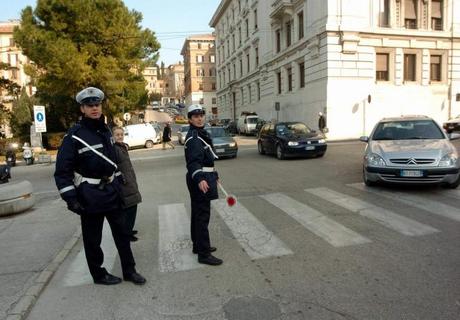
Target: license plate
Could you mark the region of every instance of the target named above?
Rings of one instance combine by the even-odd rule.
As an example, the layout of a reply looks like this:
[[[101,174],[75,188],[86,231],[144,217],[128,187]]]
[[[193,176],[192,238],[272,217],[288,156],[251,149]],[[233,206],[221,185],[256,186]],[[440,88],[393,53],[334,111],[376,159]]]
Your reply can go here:
[[[215,152],[220,153],[225,152],[225,149],[223,148],[219,148],[215,150],[217,151]]]
[[[423,172],[419,170],[401,170],[401,176],[404,177],[421,177],[423,176]]]
[[[315,150],[315,146],[307,146],[306,145],[305,150]]]

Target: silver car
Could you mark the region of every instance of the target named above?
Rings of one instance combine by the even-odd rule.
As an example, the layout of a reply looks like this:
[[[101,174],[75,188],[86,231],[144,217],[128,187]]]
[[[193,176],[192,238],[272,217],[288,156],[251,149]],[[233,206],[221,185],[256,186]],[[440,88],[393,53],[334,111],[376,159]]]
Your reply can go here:
[[[428,117],[422,116],[405,116],[393,118],[385,118],[378,122],[369,137],[365,136],[359,139],[367,144],[365,151],[363,167],[363,181],[368,186],[372,186],[380,182],[411,184],[440,184],[449,188],[457,188],[460,182],[459,171],[460,163],[456,149],[449,140],[460,138],[458,134],[447,135],[434,120]]]
[[[182,125],[177,133],[178,139],[179,144],[183,145],[185,143],[185,139],[189,129],[189,125]]]

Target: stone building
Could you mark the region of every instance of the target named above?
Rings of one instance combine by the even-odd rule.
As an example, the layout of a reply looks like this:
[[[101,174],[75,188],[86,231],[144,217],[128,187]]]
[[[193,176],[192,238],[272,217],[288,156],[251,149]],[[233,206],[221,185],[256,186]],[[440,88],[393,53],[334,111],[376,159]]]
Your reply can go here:
[[[211,34],[189,36],[185,41],[181,53],[184,58],[184,82],[185,86],[184,91],[186,105],[197,104],[203,105],[206,109],[207,115],[217,116],[216,83],[215,52],[215,37]]]
[[[405,114],[424,114],[432,117],[439,123],[460,113],[460,0],[340,0],[334,1],[312,0],[222,0],[210,22],[211,26],[215,28],[217,60],[217,96],[220,117],[236,118],[243,111],[255,111],[264,119],[294,120],[303,121],[316,130],[319,110],[326,114],[329,131],[328,137],[332,139],[356,138],[371,131],[374,125],[380,118]],[[276,101],[280,106],[279,114],[274,108]]]

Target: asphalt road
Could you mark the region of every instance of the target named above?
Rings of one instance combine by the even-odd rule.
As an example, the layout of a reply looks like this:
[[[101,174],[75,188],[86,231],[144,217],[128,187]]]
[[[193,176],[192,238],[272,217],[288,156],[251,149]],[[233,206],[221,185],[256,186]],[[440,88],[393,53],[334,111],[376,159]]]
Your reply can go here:
[[[361,158],[364,145],[359,143],[331,144],[324,158],[280,161],[273,157],[258,155],[255,147],[248,138],[235,159],[221,160],[216,163],[221,180],[227,190],[238,197],[238,205],[230,209],[221,202],[214,202],[210,227],[212,244],[218,248],[216,255],[225,261],[220,267],[203,266],[196,263],[188,236],[190,206],[185,181],[185,171],[182,146],[172,150],[138,150],[131,153],[143,199],[138,212],[137,228],[140,240],[132,244],[139,270],[149,281],[143,288],[129,283],[108,287],[93,285],[88,277],[81,242],[76,245],[54,275],[27,318],[33,320],[52,319],[221,319],[234,320],[251,319],[460,319],[460,250],[460,211],[458,207],[460,191],[449,191],[438,187],[420,188],[389,188],[365,189],[361,182]],[[40,246],[64,244],[78,226],[78,219],[64,210],[52,183],[53,166],[35,166],[14,169],[14,179],[28,179],[36,186],[39,207],[48,209],[37,212],[53,222],[41,223],[37,230],[56,235]],[[1,305],[7,305],[15,288],[18,295],[28,282],[15,286],[21,275],[12,268],[0,276],[9,279],[10,290],[1,289]],[[103,241],[107,267],[115,274],[121,275],[119,261],[107,229]],[[31,228],[18,234],[24,244],[38,221],[34,212],[0,221],[0,227],[18,223],[13,219],[24,219]],[[37,244],[30,238],[30,257],[21,261],[25,270],[28,264],[36,266],[30,273],[43,267],[47,258],[39,250],[34,254]],[[10,252],[16,252],[12,243],[2,246]],[[1,258],[2,273],[9,263]]]

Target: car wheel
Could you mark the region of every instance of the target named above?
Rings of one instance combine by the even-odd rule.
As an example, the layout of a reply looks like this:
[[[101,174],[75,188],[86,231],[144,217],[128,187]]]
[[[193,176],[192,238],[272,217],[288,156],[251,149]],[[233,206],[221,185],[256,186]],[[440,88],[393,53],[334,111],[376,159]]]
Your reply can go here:
[[[261,142],[262,141],[258,141],[258,150],[259,154],[263,155],[264,153],[265,155],[265,151]]]
[[[365,169],[363,167],[363,181],[366,186],[371,187],[376,186],[377,183],[368,179],[367,178],[365,173]]]
[[[145,147],[148,148],[153,148],[154,144],[153,141],[149,140],[147,142],[146,140]]]
[[[281,147],[279,143],[276,147],[276,155],[279,160],[281,160],[285,159],[285,157],[284,152],[283,152]]]

